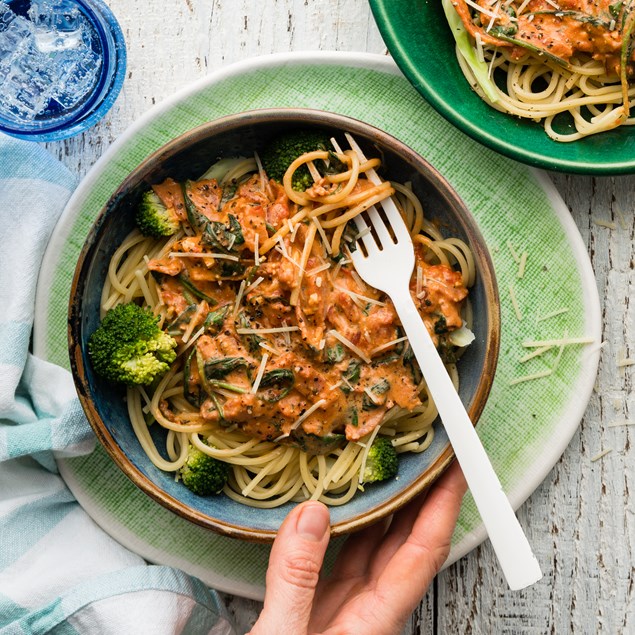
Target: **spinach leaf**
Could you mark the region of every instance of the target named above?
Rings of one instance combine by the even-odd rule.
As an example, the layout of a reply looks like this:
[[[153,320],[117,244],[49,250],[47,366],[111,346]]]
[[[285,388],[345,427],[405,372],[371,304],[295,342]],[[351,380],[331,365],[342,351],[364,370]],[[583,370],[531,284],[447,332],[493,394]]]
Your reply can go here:
[[[201,300],[205,300],[209,304],[213,306],[217,304],[216,300],[201,290],[196,287],[190,280],[187,274],[183,273],[179,273],[177,277],[180,282],[184,288],[196,297]]]
[[[167,333],[174,337],[181,335],[183,331],[181,327],[185,327],[187,325],[197,309],[197,304],[194,303],[189,305],[171,322],[167,326]]]
[[[341,362],[344,358],[344,349],[342,345],[336,342],[335,346],[326,349],[326,361],[329,363],[336,363]]]
[[[342,375],[344,382],[340,388],[346,394],[351,393],[351,386],[357,384],[361,375],[361,362],[352,358],[350,361],[346,371]]]
[[[213,335],[218,333],[224,324],[224,321],[231,306],[229,303],[211,312],[209,312],[203,323],[204,328]]]
[[[218,221],[214,221],[208,220],[203,231],[201,240],[204,245],[212,247],[216,251],[220,253],[229,254],[244,243],[244,237],[242,231],[242,227],[237,219],[234,215],[228,214],[228,225]]]
[[[193,182],[188,179],[182,186],[183,194],[188,221],[194,230],[198,233],[202,232],[205,228],[209,220],[207,217],[199,212],[196,206],[193,202],[190,196],[191,187]]]
[[[249,364],[243,357],[226,357],[224,358],[216,358],[205,360],[204,366],[206,379],[222,379],[232,372],[240,368],[248,368]]]
[[[295,384],[295,377],[293,371],[286,369],[277,369],[264,373],[260,382],[258,392],[263,393],[260,398],[269,403],[273,403],[279,401],[289,393]]]

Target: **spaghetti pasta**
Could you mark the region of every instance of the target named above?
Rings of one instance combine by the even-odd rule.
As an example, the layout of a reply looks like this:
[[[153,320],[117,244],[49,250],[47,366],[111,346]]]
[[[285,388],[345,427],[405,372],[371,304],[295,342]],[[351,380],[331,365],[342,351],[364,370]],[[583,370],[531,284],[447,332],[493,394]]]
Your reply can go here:
[[[356,235],[350,220],[382,198],[394,196],[415,239],[418,279],[413,275],[411,289],[422,318],[451,367],[459,353],[448,336],[465,325],[467,288],[475,281],[474,261],[468,246],[457,238],[445,239],[424,214],[424,207],[409,186],[386,181],[377,187],[367,180],[366,171],[380,167],[378,158],[360,163],[354,151],[303,154],[289,167],[282,184],[267,178],[259,159],[222,161],[198,180],[180,184],[168,180],[154,189],[167,207],[184,209],[177,234],[161,239],[146,237],[135,229],[113,255],[102,295],[102,315],[120,303],[135,302],[150,308],[177,343],[177,358],[167,373],[150,388],[128,387],[127,402],[131,424],[144,451],[158,468],[178,474],[191,446],[232,466],[224,494],[250,506],[267,508],[309,498],[337,506],[347,502],[363,487],[365,459],[376,436],[389,439],[397,453],[424,451],[433,440],[436,412],[389,297],[361,282],[345,253],[354,248]],[[302,193],[292,189],[292,173],[309,163],[316,182]],[[165,429],[165,447],[157,447],[147,428],[150,423]],[[341,167],[335,171],[318,171],[331,158]]]

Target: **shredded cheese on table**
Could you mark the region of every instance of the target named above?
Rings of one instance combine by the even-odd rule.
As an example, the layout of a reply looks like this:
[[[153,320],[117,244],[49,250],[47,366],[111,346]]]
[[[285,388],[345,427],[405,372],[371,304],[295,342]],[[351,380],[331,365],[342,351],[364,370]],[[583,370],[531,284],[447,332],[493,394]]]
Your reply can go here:
[[[565,338],[560,338],[548,340],[536,341],[531,340],[523,342],[522,346],[526,348],[538,348],[548,346],[554,346],[586,344],[595,342],[594,338],[588,337],[567,337]]]
[[[522,321],[523,317],[520,308],[515,292],[514,287],[510,284],[509,289],[509,294],[513,309],[518,320],[518,321]]]
[[[617,226],[615,222],[606,220],[598,219],[594,219],[594,224],[598,226],[607,228],[613,230],[617,229]]]
[[[597,454],[593,456],[590,460],[591,462],[595,462],[612,452],[612,448],[606,448]]]
[[[514,260],[517,264],[520,263],[520,257],[519,255],[513,246],[510,240],[507,241],[507,246]]]
[[[611,428],[617,427],[630,426],[635,425],[635,420],[621,420],[623,421],[618,421],[608,424],[607,428],[608,427]]]
[[[541,371],[531,374],[515,378],[509,381],[509,385],[515,385],[523,382],[530,381],[541,378],[549,376],[554,372],[552,368]]]
[[[536,357],[537,357],[554,348],[553,346],[545,346],[537,349],[532,352],[527,354],[519,359],[519,363],[524,363]]]
[[[539,316],[536,318],[536,322],[544,321],[565,313],[569,311],[569,307],[564,307],[559,309],[558,309],[548,313],[543,316]]]
[[[521,256],[520,258],[517,276],[519,279],[523,278],[525,272],[528,255],[529,254],[525,251],[524,251]]]

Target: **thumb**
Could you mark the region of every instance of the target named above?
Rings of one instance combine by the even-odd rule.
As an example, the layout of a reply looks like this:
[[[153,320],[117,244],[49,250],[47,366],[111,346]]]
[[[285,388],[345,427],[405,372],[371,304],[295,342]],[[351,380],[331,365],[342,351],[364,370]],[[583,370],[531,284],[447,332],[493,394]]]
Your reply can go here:
[[[308,501],[297,506],[287,517],[281,526],[272,548],[267,572],[265,597],[263,611],[251,634],[299,635],[307,632],[314,597],[324,556],[329,540],[329,512],[324,504],[314,501]]]

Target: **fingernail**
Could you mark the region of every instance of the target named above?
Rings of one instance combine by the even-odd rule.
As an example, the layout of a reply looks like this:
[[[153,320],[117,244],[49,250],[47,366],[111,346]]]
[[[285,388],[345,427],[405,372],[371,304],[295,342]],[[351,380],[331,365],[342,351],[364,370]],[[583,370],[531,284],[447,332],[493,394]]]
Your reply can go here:
[[[318,542],[323,538],[329,526],[329,516],[322,505],[309,503],[304,506],[300,513],[296,526],[298,534],[305,539]]]

